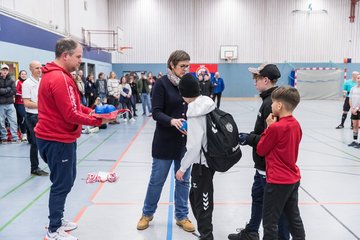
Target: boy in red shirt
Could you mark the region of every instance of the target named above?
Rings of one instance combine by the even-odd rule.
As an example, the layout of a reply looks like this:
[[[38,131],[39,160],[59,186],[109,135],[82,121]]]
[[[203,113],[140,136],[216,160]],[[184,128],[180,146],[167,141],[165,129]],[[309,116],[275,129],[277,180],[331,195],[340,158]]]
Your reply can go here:
[[[278,238],[278,222],[281,214],[284,212],[288,220],[289,229],[293,239],[300,240],[305,239],[305,232],[298,206],[298,190],[300,183],[300,170],[296,164],[298,156],[298,150],[302,135],[301,127],[297,121],[291,114],[300,101],[300,95],[296,88],[290,87],[280,87],[272,93],[272,112],[266,120],[268,127],[262,135],[257,147],[257,153],[261,156],[265,156],[267,181],[264,192],[263,209],[263,221],[264,235],[263,240],[272,240]]]

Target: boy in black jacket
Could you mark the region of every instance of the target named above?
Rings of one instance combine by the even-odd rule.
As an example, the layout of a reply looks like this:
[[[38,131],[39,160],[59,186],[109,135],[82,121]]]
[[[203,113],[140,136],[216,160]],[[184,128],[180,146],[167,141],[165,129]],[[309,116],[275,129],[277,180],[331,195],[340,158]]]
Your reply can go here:
[[[276,82],[281,76],[280,72],[276,65],[263,63],[257,68],[249,68],[248,70],[252,73],[256,88],[259,92],[263,102],[259,110],[254,129],[251,133],[240,133],[240,145],[250,145],[253,149],[253,159],[255,164],[254,166],[256,170],[253,183],[251,197],[252,195],[252,200],[251,217],[248,224],[239,233],[231,234],[227,238],[231,240],[258,240],[259,236],[258,232],[262,218],[263,200],[264,189],[266,182],[265,163],[265,159],[256,153],[256,146],[260,139],[260,136],[266,128],[266,119],[271,112],[271,106],[272,102],[271,98],[271,94],[276,88]],[[284,226],[282,218],[279,223],[279,239],[284,240],[289,240],[289,234],[287,228]]]

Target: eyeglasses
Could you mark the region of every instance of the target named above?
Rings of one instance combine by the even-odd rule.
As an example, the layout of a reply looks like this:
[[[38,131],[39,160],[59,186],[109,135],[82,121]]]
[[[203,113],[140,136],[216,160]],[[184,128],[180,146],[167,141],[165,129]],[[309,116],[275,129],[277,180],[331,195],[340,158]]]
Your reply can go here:
[[[179,68],[186,69],[190,67],[191,66],[183,64],[178,66],[181,67]]]

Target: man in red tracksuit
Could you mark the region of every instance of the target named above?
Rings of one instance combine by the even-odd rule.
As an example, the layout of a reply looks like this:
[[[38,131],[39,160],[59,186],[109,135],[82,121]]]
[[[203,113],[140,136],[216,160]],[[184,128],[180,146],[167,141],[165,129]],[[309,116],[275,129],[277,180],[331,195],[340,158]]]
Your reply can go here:
[[[38,122],[35,128],[37,143],[40,154],[42,158],[48,165],[51,172],[50,179],[52,183],[50,191],[49,202],[49,219],[50,221],[48,231],[44,239],[47,240],[76,240],[77,238],[72,236],[66,232],[77,228],[76,224],[63,219],[63,214],[66,198],[72,187],[76,177],[76,139],[80,137],[82,128],[81,125],[87,125],[98,126],[113,120],[102,120],[91,116],[92,109],[86,107],[80,104],[79,92],[75,82],[73,80],[70,72],[77,70],[81,63],[83,50],[81,45],[68,37],[60,40],[56,43],[56,58],[53,62],[49,63],[42,69],[43,75],[40,84],[38,94]]]

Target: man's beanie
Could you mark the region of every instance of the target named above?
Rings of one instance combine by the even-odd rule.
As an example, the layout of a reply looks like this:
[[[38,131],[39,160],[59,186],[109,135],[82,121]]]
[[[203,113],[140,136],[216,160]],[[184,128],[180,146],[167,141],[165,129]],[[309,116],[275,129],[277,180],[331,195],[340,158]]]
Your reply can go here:
[[[198,80],[190,73],[186,73],[181,79],[179,83],[179,87],[180,95],[183,97],[187,97],[189,98],[196,97],[200,95],[200,90]]]

